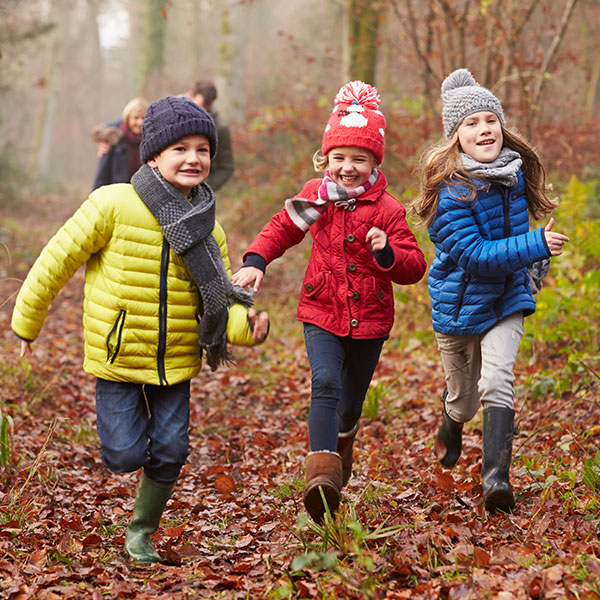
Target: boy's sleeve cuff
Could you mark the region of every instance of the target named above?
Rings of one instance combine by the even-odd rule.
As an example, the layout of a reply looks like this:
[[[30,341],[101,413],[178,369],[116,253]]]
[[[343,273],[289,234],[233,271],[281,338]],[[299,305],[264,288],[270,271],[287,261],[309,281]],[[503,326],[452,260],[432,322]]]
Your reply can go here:
[[[260,269],[264,273],[266,270],[266,261],[263,257],[258,254],[254,253],[249,253],[244,259],[243,267],[254,267]]]
[[[18,338],[21,340],[26,342],[31,343],[35,340],[31,339],[29,339],[19,335],[13,330],[13,334]]]

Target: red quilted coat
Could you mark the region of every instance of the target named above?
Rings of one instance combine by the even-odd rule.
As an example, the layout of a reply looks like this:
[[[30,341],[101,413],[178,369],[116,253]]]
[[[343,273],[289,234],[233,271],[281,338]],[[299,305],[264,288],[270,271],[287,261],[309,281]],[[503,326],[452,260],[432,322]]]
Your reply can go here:
[[[314,324],[336,335],[364,339],[386,337],[392,327],[394,316],[394,301],[392,283],[411,284],[418,282],[426,271],[426,262],[414,236],[405,219],[405,209],[386,189],[387,183],[381,171],[375,185],[358,199],[354,205],[346,209],[331,205],[309,229],[313,239],[312,251],[301,290],[297,313],[298,321]],[[294,224],[285,209],[271,219],[247,250],[243,258],[253,253],[260,255],[268,264],[285,253],[287,249],[301,241],[306,233]],[[384,269],[377,262],[365,240],[368,230],[374,226],[386,232],[395,259],[391,267]],[[297,198],[317,199],[321,179],[313,179],[306,183]]]

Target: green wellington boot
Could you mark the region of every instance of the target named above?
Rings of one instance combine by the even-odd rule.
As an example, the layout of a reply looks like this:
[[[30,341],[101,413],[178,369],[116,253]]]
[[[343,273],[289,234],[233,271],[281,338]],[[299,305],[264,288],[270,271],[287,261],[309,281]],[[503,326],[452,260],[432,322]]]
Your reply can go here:
[[[125,542],[125,549],[132,560],[146,564],[152,564],[161,560],[159,555],[154,548],[151,541],[151,536],[158,528],[162,514],[174,486],[157,483],[142,474],[136,497],[132,518],[128,527]]]

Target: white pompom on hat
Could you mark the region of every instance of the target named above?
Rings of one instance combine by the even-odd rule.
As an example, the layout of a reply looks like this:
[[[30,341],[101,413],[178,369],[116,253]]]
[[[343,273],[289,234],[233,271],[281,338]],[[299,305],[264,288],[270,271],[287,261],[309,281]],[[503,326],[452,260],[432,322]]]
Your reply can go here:
[[[445,137],[450,138],[455,133],[459,126],[466,117],[476,112],[483,111],[489,111],[495,113],[503,126],[505,122],[503,110],[500,102],[492,92],[478,83],[467,69],[457,69],[445,78],[441,87],[441,96],[443,104],[442,111],[442,120]]]
[[[361,81],[356,80],[348,83],[341,87],[335,98],[335,106],[324,130],[321,151],[324,156],[334,147],[353,146],[367,149],[372,152],[379,165],[383,159],[385,143],[385,130],[386,124],[384,116],[379,110],[380,97],[377,89],[372,86]]]

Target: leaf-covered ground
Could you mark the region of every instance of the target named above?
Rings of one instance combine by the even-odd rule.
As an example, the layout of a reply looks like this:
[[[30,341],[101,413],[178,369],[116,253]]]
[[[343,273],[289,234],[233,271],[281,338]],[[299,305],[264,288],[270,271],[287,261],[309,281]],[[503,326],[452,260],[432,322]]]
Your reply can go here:
[[[133,504],[138,475],[113,476],[101,463],[95,427],[94,379],[81,371],[83,270],[79,271],[53,304],[31,360],[19,360],[17,342],[10,330],[11,295],[19,286],[9,278],[22,276],[46,237],[71,212],[50,200],[43,224],[38,214],[4,225],[15,237],[5,241],[11,253],[3,262],[0,356],[1,391],[0,410],[13,419],[9,462],[0,469],[0,597],[10,600],[76,598],[278,598],[503,599],[600,599],[599,491],[592,458],[598,449],[600,422],[597,388],[585,387],[558,396],[552,389],[534,398],[527,386],[533,367],[517,369],[519,433],[515,440],[512,480],[518,496],[515,514],[488,516],[481,505],[481,421],[477,418],[466,427],[463,455],[452,473],[441,468],[431,451],[440,413],[441,371],[434,349],[415,341],[407,351],[388,341],[378,367],[357,443],[355,473],[343,495],[342,515],[323,531],[309,525],[302,508],[303,460],[307,450],[307,416],[310,380],[299,327],[293,323],[294,293],[298,283],[296,268],[282,269],[263,297],[274,322],[269,342],[257,349],[236,349],[237,366],[212,373],[206,368],[193,382],[191,453],[154,541],[165,562],[150,568],[131,568],[123,551],[124,532]]]

